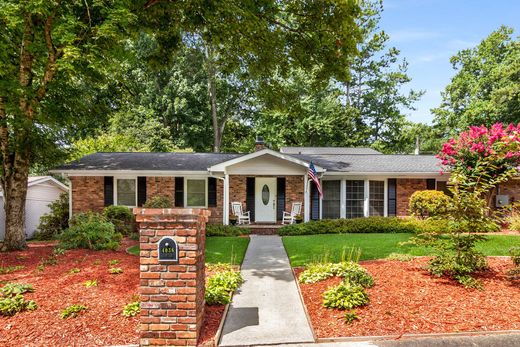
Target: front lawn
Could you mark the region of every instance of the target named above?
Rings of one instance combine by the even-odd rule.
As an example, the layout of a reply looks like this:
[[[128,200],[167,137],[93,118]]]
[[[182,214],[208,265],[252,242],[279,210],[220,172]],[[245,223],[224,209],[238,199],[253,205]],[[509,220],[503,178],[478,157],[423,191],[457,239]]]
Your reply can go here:
[[[241,265],[249,242],[249,237],[207,237],[206,242],[206,263],[229,263],[233,265]],[[128,249],[128,252],[135,255],[139,255],[139,246],[134,246]]]
[[[341,260],[343,254],[348,254],[350,249],[354,247],[361,249],[361,256],[360,260],[380,259],[385,258],[392,253],[402,253],[420,256],[429,255],[431,251],[425,248],[421,248],[410,246],[400,246],[399,243],[407,241],[413,234],[409,234],[402,233],[398,234],[329,234],[297,236],[289,236],[283,237],[283,242],[293,267],[300,266],[310,262],[323,261],[337,262]],[[491,256],[501,256],[508,255],[509,248],[513,246],[520,246],[520,237],[513,235],[489,235],[488,240],[482,243],[478,244],[477,249],[486,255]]]

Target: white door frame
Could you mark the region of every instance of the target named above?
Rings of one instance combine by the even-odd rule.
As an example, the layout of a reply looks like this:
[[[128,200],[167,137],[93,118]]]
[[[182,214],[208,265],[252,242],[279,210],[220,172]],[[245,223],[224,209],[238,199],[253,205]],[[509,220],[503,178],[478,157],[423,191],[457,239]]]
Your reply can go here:
[[[277,211],[276,201],[277,199],[277,181],[276,177],[255,177],[255,222],[267,222],[276,223]],[[264,204],[262,197],[262,190],[266,184],[269,190],[269,198],[267,204]]]

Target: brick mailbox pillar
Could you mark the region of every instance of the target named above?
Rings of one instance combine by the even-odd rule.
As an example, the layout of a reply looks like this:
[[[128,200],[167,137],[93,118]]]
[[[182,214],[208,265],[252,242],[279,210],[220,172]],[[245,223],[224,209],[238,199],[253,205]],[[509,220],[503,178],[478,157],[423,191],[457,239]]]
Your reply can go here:
[[[204,272],[205,226],[210,214],[208,210],[198,209],[157,209],[135,208],[134,212],[140,233],[140,290],[141,304],[140,327],[140,346],[196,346],[203,322],[205,277]]]

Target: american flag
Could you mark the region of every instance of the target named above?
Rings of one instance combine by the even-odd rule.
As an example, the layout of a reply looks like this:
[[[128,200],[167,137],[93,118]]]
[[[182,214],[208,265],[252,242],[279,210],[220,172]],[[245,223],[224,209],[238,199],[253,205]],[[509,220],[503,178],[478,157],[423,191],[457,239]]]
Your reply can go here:
[[[313,163],[311,162],[310,161],[308,173],[309,176],[315,184],[317,189],[319,193],[320,198],[323,198],[323,195],[321,186],[320,182],[318,178],[317,172]]]

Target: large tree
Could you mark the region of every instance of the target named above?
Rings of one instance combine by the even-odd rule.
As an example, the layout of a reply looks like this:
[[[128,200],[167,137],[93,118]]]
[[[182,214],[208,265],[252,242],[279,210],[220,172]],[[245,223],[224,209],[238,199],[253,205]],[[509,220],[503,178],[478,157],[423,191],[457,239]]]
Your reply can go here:
[[[447,136],[451,135],[462,130],[471,125],[484,125],[489,126],[496,122],[517,122],[520,118],[520,40],[513,37],[513,28],[502,27],[492,33],[474,48],[462,50],[450,59],[456,73],[442,95],[443,100],[440,106],[432,111],[435,116],[434,121],[436,127]]]

